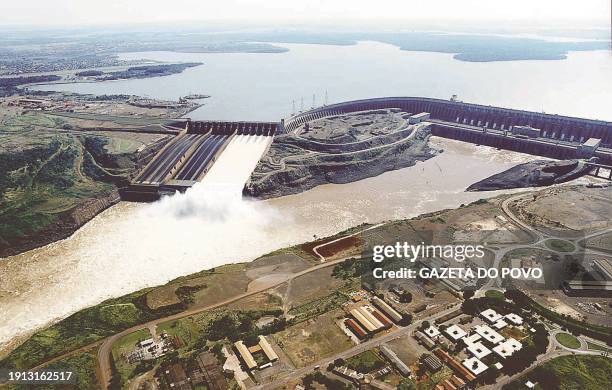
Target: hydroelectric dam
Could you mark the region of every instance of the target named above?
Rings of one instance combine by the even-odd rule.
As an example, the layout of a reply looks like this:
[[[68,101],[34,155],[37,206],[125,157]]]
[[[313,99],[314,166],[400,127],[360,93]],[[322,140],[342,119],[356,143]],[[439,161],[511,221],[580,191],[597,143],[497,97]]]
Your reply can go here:
[[[121,193],[124,200],[151,201],[159,199],[161,195],[185,191],[203,178],[233,137],[244,135],[273,137],[278,134],[293,132],[309,122],[322,118],[363,111],[383,109],[400,109],[421,117],[420,121],[428,123],[432,134],[436,136],[524,153],[557,159],[586,159],[593,169],[592,175],[612,180],[612,122],[474,104],[458,101],[419,97],[384,97],[351,101],[317,107],[275,122],[219,121],[184,121],[184,130],[166,144]]]

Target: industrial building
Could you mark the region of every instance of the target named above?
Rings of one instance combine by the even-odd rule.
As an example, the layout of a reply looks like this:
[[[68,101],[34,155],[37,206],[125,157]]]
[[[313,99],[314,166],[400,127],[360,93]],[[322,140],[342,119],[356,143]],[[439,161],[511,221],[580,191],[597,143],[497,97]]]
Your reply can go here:
[[[239,354],[248,370],[251,370],[257,367],[257,364],[254,358],[249,350],[245,345],[242,340],[240,340],[236,342],[235,341],[234,345]]]
[[[353,334],[355,334],[356,337],[361,340],[367,337],[367,332],[360,327],[353,319],[348,318],[344,322],[348,329],[350,329]]]
[[[380,348],[381,353],[388,359],[392,362],[395,367],[402,375],[406,376],[410,376],[411,371],[407,365],[397,356],[395,352],[391,350],[388,346],[382,345]]]
[[[601,139],[597,138],[589,138],[583,143],[578,147],[578,153],[580,157],[592,157],[601,144]]]
[[[269,343],[265,337],[260,335],[259,338],[259,344],[264,353],[270,362],[274,362],[274,361],[278,360],[278,356]]]
[[[612,298],[612,281],[589,281],[573,280],[563,281],[561,286],[563,291],[569,296],[597,297],[604,298]]]
[[[426,348],[432,350],[435,346],[435,342],[430,338],[426,335],[420,331],[416,331],[414,335],[415,338],[423,344]]]
[[[372,299],[372,303],[385,314],[389,318],[396,323],[398,323],[403,319],[402,315],[383,300],[375,296]]]
[[[409,124],[417,124],[430,118],[430,113],[426,112],[421,112],[421,113],[413,115],[411,115],[408,119]]]
[[[521,135],[533,138],[536,138],[540,136],[540,129],[534,128],[530,126],[518,126],[516,125],[511,127],[511,133],[515,135]]]

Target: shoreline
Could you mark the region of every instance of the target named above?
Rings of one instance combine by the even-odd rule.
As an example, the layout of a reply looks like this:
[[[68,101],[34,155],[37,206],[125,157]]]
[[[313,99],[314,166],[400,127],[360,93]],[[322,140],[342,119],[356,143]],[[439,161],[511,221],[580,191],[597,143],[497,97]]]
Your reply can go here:
[[[17,245],[10,246],[5,249],[0,249],[0,261],[10,257],[19,255],[60,241],[68,238],[78,231],[82,227],[102,212],[121,201],[117,188],[100,198],[92,198],[86,199],[71,210],[60,216],[56,221],[37,232],[25,242]]]

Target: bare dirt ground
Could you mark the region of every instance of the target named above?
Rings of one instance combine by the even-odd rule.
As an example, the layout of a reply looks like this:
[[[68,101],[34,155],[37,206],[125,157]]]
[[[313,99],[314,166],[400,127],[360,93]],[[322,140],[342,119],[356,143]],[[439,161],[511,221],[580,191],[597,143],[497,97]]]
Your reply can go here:
[[[394,110],[386,109],[384,110],[375,110],[328,117],[309,122],[308,127],[304,125],[297,129],[296,133],[305,138],[326,143],[345,143],[365,140],[377,135],[388,134],[406,125],[406,118],[411,114],[398,110]]]
[[[516,204],[512,205],[512,209],[517,211],[521,218],[537,227],[549,232],[565,234],[569,236],[588,233],[609,227],[612,220],[612,188],[588,188],[580,186],[565,187],[559,186],[540,191],[531,197],[527,196],[523,198]]]
[[[300,323],[274,335],[273,338],[288,356],[295,367],[302,367],[317,361],[338,352],[352,347],[353,343],[347,335],[336,325],[335,321],[339,318],[345,315],[344,311],[337,309],[311,320]]]

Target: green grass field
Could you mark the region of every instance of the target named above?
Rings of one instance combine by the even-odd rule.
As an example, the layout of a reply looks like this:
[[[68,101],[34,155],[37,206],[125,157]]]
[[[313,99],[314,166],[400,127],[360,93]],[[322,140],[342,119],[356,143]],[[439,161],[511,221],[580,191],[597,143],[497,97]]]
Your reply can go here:
[[[554,336],[559,343],[567,348],[575,349],[579,349],[581,345],[580,341],[574,336],[568,333],[559,333]]]
[[[487,297],[499,299],[504,300],[505,298],[503,292],[501,292],[497,290],[488,290],[485,292],[485,296]]]
[[[605,390],[609,389],[612,382],[612,359],[596,356],[565,356],[553,360],[545,364],[544,368],[559,379],[559,390],[579,389],[592,390]]]
[[[587,346],[589,350],[603,351],[604,352],[612,353],[612,349],[598,344],[592,343],[587,341]]]
[[[575,250],[575,245],[572,243],[564,240],[554,239],[550,239],[545,241],[545,243],[546,247],[552,250],[559,252],[571,252]]]
[[[362,353],[347,359],[345,365],[350,368],[362,373],[368,373],[377,369],[381,368],[385,366],[385,362],[371,350],[369,350]]]

